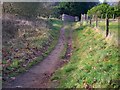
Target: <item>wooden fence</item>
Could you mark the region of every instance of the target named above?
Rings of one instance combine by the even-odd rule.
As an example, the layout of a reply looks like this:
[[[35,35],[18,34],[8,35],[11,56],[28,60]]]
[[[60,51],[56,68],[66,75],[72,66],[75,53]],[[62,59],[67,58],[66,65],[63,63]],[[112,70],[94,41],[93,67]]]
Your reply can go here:
[[[110,34],[110,32],[115,31],[116,32],[118,31],[118,21],[119,21],[119,18],[116,18],[115,20],[114,15],[113,15],[113,18],[110,19],[110,18],[108,18],[108,15],[106,14],[106,18],[104,19],[102,18],[102,15],[101,18],[98,18],[97,15],[95,16],[94,14],[92,18],[89,17],[88,16],[87,14],[81,14],[81,21],[80,21],[82,25],[85,21],[87,25],[89,25],[90,27],[95,27],[100,29],[106,31],[106,35],[105,36],[108,37],[109,34]],[[115,27],[116,29],[115,30],[112,30],[110,31],[111,28],[112,26],[112,24],[116,24],[116,26]],[[103,24],[101,25],[101,24]],[[116,30],[116,31],[115,30]]]

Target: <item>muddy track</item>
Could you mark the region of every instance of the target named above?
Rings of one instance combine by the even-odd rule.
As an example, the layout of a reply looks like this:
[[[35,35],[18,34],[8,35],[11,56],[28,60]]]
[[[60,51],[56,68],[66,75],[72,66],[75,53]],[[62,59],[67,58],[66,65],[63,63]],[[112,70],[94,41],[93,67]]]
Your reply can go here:
[[[16,77],[15,80],[10,81],[2,86],[4,87],[2,88],[17,88],[15,87],[20,88],[49,88],[50,86],[50,79],[53,74],[55,71],[59,66],[58,65],[60,64],[58,64],[60,60],[60,58],[59,58],[61,53],[64,48],[65,43],[72,44],[72,36],[70,31],[69,35],[70,34],[69,36],[71,36],[67,39],[66,40],[65,33],[64,27],[63,27],[60,32],[60,35],[58,43],[55,48],[50,54],[48,57],[47,57],[41,62],[35,66],[33,67],[25,73],[22,74]],[[69,50],[67,50],[69,54],[71,50],[68,49]]]

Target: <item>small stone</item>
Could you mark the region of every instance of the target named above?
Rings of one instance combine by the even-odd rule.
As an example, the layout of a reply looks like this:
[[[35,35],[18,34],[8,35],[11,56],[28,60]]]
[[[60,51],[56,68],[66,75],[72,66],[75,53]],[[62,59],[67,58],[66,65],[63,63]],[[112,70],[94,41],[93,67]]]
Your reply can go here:
[[[18,49],[13,50],[16,52],[18,52]]]
[[[70,54],[67,54],[67,56],[70,56]]]
[[[22,86],[16,86],[16,88],[22,88]]]
[[[15,77],[11,77],[12,81],[13,80],[17,79]]]
[[[26,65],[23,65],[23,67],[26,67]]]

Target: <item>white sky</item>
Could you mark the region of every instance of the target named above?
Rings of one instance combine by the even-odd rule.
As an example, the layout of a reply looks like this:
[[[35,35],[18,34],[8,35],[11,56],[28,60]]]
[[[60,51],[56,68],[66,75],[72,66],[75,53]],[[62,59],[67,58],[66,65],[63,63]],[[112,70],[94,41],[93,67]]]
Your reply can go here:
[[[108,2],[119,2],[120,0],[106,0]],[[104,0],[100,0],[98,1],[103,2]]]
[[[100,0],[98,1],[103,2],[105,0]]]

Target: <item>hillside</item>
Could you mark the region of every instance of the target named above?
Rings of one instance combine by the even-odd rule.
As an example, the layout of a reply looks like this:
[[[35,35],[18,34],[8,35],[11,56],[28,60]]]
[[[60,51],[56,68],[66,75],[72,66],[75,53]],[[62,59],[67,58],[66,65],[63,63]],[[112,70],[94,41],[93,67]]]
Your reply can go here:
[[[26,71],[32,66],[36,64],[45,58],[52,50],[56,45],[58,41],[59,35],[59,30],[61,27],[62,22],[56,19],[50,19],[48,20],[43,18],[33,19],[35,18],[30,19],[26,19],[23,17],[19,17],[12,15],[8,15],[3,18],[3,37],[2,52],[3,74],[3,81],[7,81],[6,80],[15,76],[21,73]]]
[[[65,65],[60,69],[57,70],[51,79],[53,83],[51,84],[59,88],[84,88],[88,89],[93,88],[118,88],[119,86],[117,80],[119,80],[120,76],[120,74],[118,70],[118,64],[119,66],[118,59],[118,47],[119,46],[115,45],[114,41],[107,39],[100,33],[95,30],[94,29],[84,25],[85,26],[79,26],[79,23],[74,23],[76,24],[72,24],[73,32],[73,50],[71,58],[69,63]],[[71,26],[71,24],[67,24],[70,26]]]

